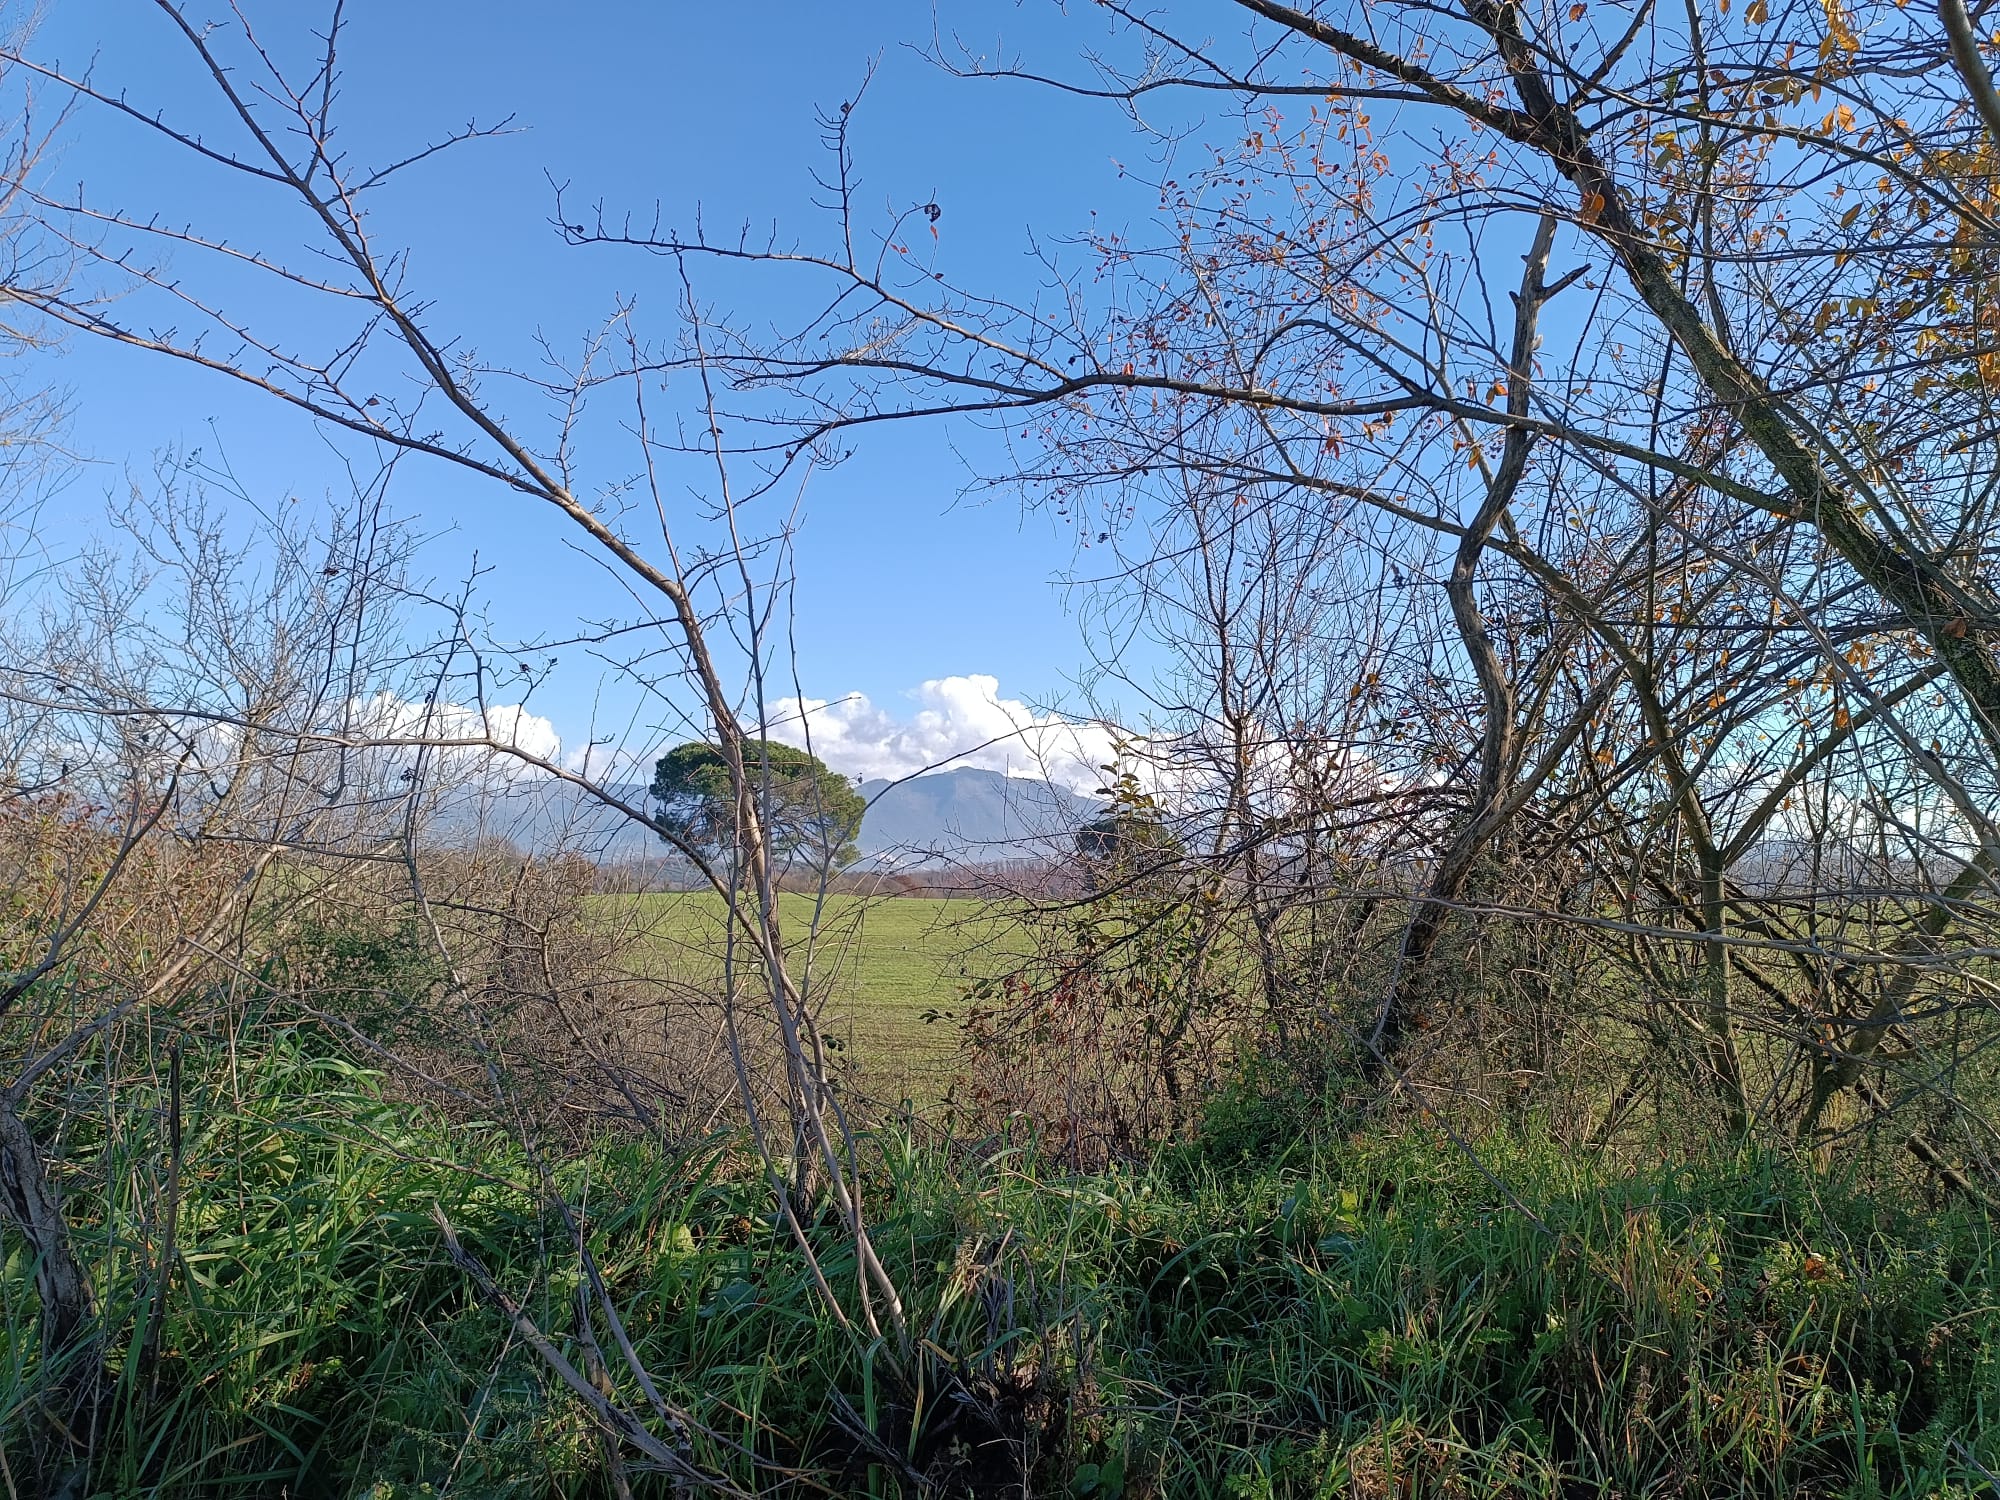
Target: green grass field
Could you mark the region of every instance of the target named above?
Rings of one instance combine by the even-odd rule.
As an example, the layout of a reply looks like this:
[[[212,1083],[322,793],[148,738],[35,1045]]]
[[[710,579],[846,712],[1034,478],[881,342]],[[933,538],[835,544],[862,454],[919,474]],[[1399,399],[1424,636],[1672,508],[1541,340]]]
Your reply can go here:
[[[958,1041],[966,985],[1004,965],[1009,954],[1008,923],[992,903],[980,899],[870,898],[830,895],[822,904],[805,895],[782,895],[781,914],[795,971],[819,1000],[822,1031],[858,1067],[872,1092],[934,1098],[947,1086]],[[633,967],[697,984],[721,974],[724,906],[711,892],[604,897],[635,917],[645,953],[633,956]]]

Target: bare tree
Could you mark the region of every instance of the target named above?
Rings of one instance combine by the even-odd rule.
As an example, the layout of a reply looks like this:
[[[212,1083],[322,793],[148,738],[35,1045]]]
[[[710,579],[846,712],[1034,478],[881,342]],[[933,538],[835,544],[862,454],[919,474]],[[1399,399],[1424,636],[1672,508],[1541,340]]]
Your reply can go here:
[[[310,268],[111,206],[36,199],[51,243],[103,275],[104,292],[21,285],[13,293],[57,326],[122,343],[247,385],[383,452],[444,462],[545,507],[565,530],[601,558],[631,600],[635,616],[595,632],[627,649],[624,671],[666,728],[680,722],[720,749],[734,791],[735,828],[720,856],[692,846],[590,773],[559,765],[493,734],[483,718],[489,680],[482,656],[453,647],[467,727],[434,712],[405,724],[289,729],[301,753],[498,751],[568,784],[670,840],[728,906],[725,1024],[752,1132],[770,1167],[782,1220],[811,1266],[830,1312],[865,1341],[888,1337],[905,1361],[916,1353],[897,1288],[872,1245],[850,1129],[835,1097],[809,994],[793,974],[767,827],[773,789],[744,745],[761,736],[785,639],[782,603],[788,566],[785,529],[751,530],[765,485],[738,492],[710,377],[713,335],[690,281],[680,278],[681,364],[693,377],[691,405],[664,437],[650,409],[639,333],[625,312],[587,342],[580,366],[551,378],[481,368],[459,355],[456,339],[434,330],[397,254],[379,247],[366,217],[370,194],[397,175],[490,131],[471,126],[376,171],[355,166],[335,146],[342,11],[334,7],[317,62],[293,77],[242,13],[223,31],[202,26],[174,3],[156,12],[231,119],[235,139],[200,138],[79,76],[63,74],[16,47],[6,55],[47,84],[184,148],[197,161],[303,215],[316,239]],[[181,275],[127,255],[131,241],[201,259],[321,302],[347,321],[323,354],[254,336],[222,304],[203,301]],[[591,401],[618,401],[654,534],[642,541],[578,480]],[[785,1059],[781,1118],[768,1120],[740,1028],[741,1008],[758,992]],[[838,1290],[820,1267],[805,1228],[819,1194],[829,1194],[848,1230],[862,1271],[855,1287]],[[710,457],[708,511],[678,515],[657,458],[665,450],[692,446]],[[524,437],[491,393],[499,385],[545,398],[551,419],[540,442]],[[136,292],[165,296],[189,319],[187,335],[151,331]],[[263,705],[246,705],[234,722],[246,744],[271,731]],[[421,909],[432,906],[415,860],[408,862]]]
[[[1238,939],[1256,970],[1233,1025],[1311,1012],[1378,1096],[1427,1091],[1449,1042],[1428,1024],[1439,954],[1520,933],[1530,989],[1545,962],[1603,985],[1575,1026],[1625,1073],[1593,1135],[1603,1139],[1676,1060],[1722,1131],[1823,1135],[1847,1099],[1869,1117],[1912,1097],[1947,1101],[1955,1137],[1908,1136],[1924,1166],[1969,1191],[1987,1175],[1984,1116],[1953,1080],[1997,1041],[1985,978],[2000,790],[2000,578],[1995,578],[1994,97],[1980,42],[1961,7],[1803,6],[1371,5],[1237,0],[1239,37],[1198,43],[1178,16],[1109,3],[1125,41],[1090,77],[946,65],[1106,99],[1156,148],[1157,213],[1139,231],[1096,234],[1031,297],[954,282],[935,200],[866,223],[856,208],[849,104],[827,118],[832,218],[817,246],[721,238],[556,201],[559,232],[580,251],[627,255],[664,280],[680,320],[658,345],[621,308],[568,368],[511,372],[463,355],[370,229],[371,192],[487,131],[472,127],[373,171],[335,147],[339,11],[311,66],[289,72],[241,13],[214,31],[160,0],[155,13],[230,119],[230,137],[202,136],[15,46],[9,64],[304,217],[316,255],[299,263],[114,204],[23,193],[52,249],[103,274],[87,293],[24,278],[14,295],[50,322],[258,390],[336,434],[490,479],[600,557],[631,602],[628,617],[588,627],[656,719],[715,742],[728,765],[736,824],[723,858],[681,849],[730,909],[726,1027],[746,1111],[798,1246],[812,1192],[829,1193],[862,1267],[851,1290],[811,1262],[828,1306],[858,1338],[917,1348],[869,1231],[852,1138],[784,931],[755,756],[783,658],[788,507],[806,476],[884,422],[983,421],[1012,445],[1007,483],[1132,554],[1104,587],[1138,599],[1179,655],[1143,741],[1182,833],[1154,871],[1169,911],[1204,893],[1158,1035],[1170,1037]],[[495,749],[648,824],[604,779],[429,717],[400,732],[294,736],[321,748]],[[775,336],[711,308],[695,280],[713,262],[802,286],[810,311]],[[345,320],[323,344],[255,334],[232,308],[232,276],[303,298]],[[770,1119],[737,1025],[753,988],[784,1057],[783,1119]],[[638,481],[591,486],[585,454],[615,403]],[[1172,129],[1177,98],[1226,106],[1231,138],[1199,156]],[[475,711],[490,686],[478,644],[451,649]],[[224,279],[212,297],[159,259],[171,251]],[[543,403],[533,437],[495,392]],[[668,499],[699,463],[703,506]],[[633,1443],[644,1426],[598,1414]]]

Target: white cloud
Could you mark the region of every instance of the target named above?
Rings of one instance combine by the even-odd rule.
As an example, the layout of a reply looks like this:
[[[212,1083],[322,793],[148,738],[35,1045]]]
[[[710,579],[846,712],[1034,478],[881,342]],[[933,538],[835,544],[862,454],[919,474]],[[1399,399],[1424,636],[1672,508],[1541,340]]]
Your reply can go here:
[[[784,699],[770,705],[768,732],[772,738],[810,748],[834,769],[863,780],[907,777],[929,768],[977,767],[1023,778],[1045,779],[1088,795],[1101,789],[1120,733],[1110,724],[1037,712],[1022,700],[1001,697],[997,678],[983,673],[931,679],[905,695],[911,707],[899,713],[856,692],[834,699]],[[484,710],[457,704],[425,705],[385,692],[354,704],[355,729],[362,734],[433,740],[489,738],[575,772],[611,781],[650,778],[652,756],[631,757],[625,750],[580,739],[567,747],[552,721],[519,705],[493,705]],[[540,774],[509,755],[470,748],[444,752],[438,764],[450,779],[508,782]]]
[[[772,738],[809,748],[832,768],[864,780],[905,777],[929,768],[978,767],[1014,776],[1046,779],[1086,794],[1096,792],[1106,780],[1101,768],[1113,760],[1116,731],[1107,724],[1039,714],[1022,701],[1000,697],[997,678],[983,673],[931,679],[907,695],[917,707],[901,718],[857,692],[835,699],[787,699],[772,705],[768,732]]]
[[[552,721],[517,704],[489,705],[485,709],[453,703],[431,704],[415,702],[385,691],[352,705],[349,733],[387,740],[438,742],[488,740],[549,763],[560,760],[563,743]],[[540,774],[534,767],[501,749],[457,746],[441,751],[439,759],[456,773],[504,779]]]

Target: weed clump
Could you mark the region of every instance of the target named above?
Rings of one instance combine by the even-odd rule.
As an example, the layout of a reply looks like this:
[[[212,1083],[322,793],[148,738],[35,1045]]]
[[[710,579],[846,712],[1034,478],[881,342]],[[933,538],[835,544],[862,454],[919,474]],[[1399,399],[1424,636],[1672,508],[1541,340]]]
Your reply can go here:
[[[153,1298],[164,1298],[156,1377],[110,1334],[103,1355],[113,1379],[91,1465],[100,1493],[125,1495],[542,1496],[612,1493],[601,1441],[586,1413],[455,1272],[438,1241],[434,1205],[558,1346],[573,1351],[578,1256],[551,1194],[584,1206],[579,1223],[641,1359],[670,1403],[700,1420],[696,1458],[747,1488],[777,1493],[1321,1496],[1663,1494],[1766,1496],[1971,1494],[2000,1460],[2000,1245],[1979,1215],[1755,1151],[1639,1172],[1586,1160],[1535,1134],[1484,1144],[1477,1161],[1442,1133],[1294,1129],[1286,1151],[1255,1159],[1281,1105],[1222,1099],[1213,1136],[1144,1164],[1065,1173],[1026,1153],[872,1136],[881,1243],[925,1338],[914,1388],[835,1327],[795,1246],[774,1230],[767,1182],[728,1137],[681,1149],[625,1133],[539,1163],[509,1134],[388,1101],[383,1081],[294,1032],[191,1058],[177,1271],[161,1279],[128,1186],[148,1144],[112,1131],[76,1143],[69,1202],[94,1260],[106,1330],[144,1328]],[[0,1405],[10,1465],[21,1473],[37,1385],[30,1267],[6,1262]],[[816,1248],[830,1275],[853,1279],[852,1257],[831,1217]]]

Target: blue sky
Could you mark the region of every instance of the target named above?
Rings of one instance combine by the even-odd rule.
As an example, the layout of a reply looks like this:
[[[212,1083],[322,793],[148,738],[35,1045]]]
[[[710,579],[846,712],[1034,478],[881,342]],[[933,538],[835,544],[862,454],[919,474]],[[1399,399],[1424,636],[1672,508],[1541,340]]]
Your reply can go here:
[[[552,177],[575,196],[687,223],[777,225],[781,233],[814,231],[812,170],[823,163],[814,113],[846,100],[873,61],[877,70],[856,129],[865,205],[938,201],[943,254],[960,282],[1004,288],[1030,284],[1029,229],[1045,238],[1147,214],[1151,195],[1119,176],[1112,158],[1142,150],[1113,109],[1021,84],[954,80],[908,49],[942,27],[982,50],[1065,66],[1106,34],[1093,6],[1009,1],[843,3],[538,5],[492,0],[487,4],[351,5],[345,81],[346,145],[371,161],[465,123],[515,115],[518,134],[465,146],[389,190],[375,210],[378,237],[413,247],[412,281],[435,305],[431,325],[456,329],[493,359],[527,360],[537,334],[566,346],[603,318],[621,294],[667,301],[658,265],[561,246],[550,228]],[[1055,578],[1081,563],[1071,534],[1005,495],[961,501],[980,435],[933,426],[876,433],[849,464],[811,480],[799,544],[799,673],[808,697],[866,693],[883,723],[949,710],[964,692],[911,696],[923,682],[986,674],[1007,699],[1060,700],[1085,653]],[[268,401],[143,355],[74,342],[55,359],[56,377],[73,393],[72,445],[88,462],[58,503],[56,534],[85,523],[164,447],[220,452],[256,497],[339,491],[344,475],[325,436]],[[438,468],[409,467],[400,474],[397,507],[433,533],[424,569],[449,580],[479,556],[501,633],[563,633],[588,607],[603,575],[563,547],[555,517]],[[305,234],[246,200],[241,186],[101,114],[78,114],[47,165],[52,185],[83,184],[91,196],[295,247]],[[140,0],[66,0],[42,22],[33,51],[175,117],[216,128],[212,102],[155,7]],[[534,703],[572,740],[590,716],[597,684],[588,672],[567,672]],[[252,6],[251,16],[281,35],[310,7]]]

